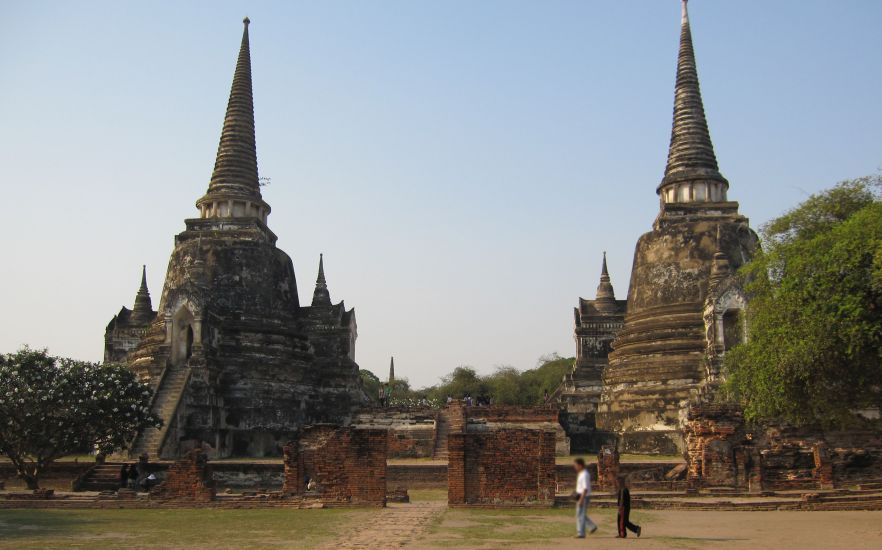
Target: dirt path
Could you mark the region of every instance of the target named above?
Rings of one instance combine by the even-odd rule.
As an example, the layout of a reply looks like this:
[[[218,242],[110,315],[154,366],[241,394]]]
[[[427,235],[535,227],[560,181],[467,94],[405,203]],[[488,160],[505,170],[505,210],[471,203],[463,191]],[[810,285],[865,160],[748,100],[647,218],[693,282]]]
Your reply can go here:
[[[424,534],[428,525],[442,514],[448,505],[443,501],[402,504],[390,504],[375,515],[371,515],[367,524],[351,523],[346,526],[348,530],[319,548],[330,550],[378,549],[382,550],[403,548]]]

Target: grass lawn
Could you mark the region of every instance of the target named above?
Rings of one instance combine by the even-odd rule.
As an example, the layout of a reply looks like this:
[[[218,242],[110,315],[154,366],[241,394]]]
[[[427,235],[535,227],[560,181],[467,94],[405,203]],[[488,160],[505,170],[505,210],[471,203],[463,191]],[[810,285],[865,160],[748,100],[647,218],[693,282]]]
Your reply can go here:
[[[324,509],[308,510],[286,509],[252,510],[177,509],[173,510],[0,510],[0,548],[31,549],[58,548],[230,548],[312,548],[317,543],[334,536],[344,524],[376,512],[372,510],[356,510]]]

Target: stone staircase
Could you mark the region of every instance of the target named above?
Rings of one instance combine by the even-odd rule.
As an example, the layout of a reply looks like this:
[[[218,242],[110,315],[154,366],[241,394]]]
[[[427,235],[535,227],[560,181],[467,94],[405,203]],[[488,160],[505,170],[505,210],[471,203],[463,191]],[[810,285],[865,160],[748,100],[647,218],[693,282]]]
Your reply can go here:
[[[448,436],[450,432],[450,424],[447,412],[446,410],[442,410],[438,416],[436,430],[435,445],[433,451],[433,458],[437,460],[448,460]]]
[[[184,391],[189,375],[189,369],[185,366],[174,367],[168,366],[165,374],[161,379],[158,390],[153,401],[152,409],[155,414],[164,420],[164,425],[160,428],[147,428],[138,436],[130,452],[130,456],[137,457],[145,453],[149,455],[150,459],[158,459],[161,455],[162,445]]]
[[[94,467],[86,473],[75,489],[81,491],[117,491],[120,487],[120,483],[119,479],[122,463],[110,463],[108,462]]]

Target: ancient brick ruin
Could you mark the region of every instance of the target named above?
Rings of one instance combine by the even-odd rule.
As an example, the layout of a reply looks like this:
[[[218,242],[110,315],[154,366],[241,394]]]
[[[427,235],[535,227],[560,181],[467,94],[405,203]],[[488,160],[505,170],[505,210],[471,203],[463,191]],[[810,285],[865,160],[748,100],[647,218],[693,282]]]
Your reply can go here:
[[[437,428],[443,421],[441,417],[443,412],[436,409],[420,409],[387,408],[362,410],[353,417],[352,423],[354,427],[381,429],[385,430],[388,436],[388,457],[393,458],[430,458],[435,457],[440,446],[438,440],[439,433]]]
[[[150,491],[151,499],[180,501],[196,503],[204,503],[214,500],[216,493],[211,468],[208,463],[208,456],[200,449],[193,449],[187,453],[184,458],[176,462],[168,469],[164,481]]]
[[[617,480],[620,475],[620,456],[618,451],[614,445],[607,445],[602,447],[598,454],[596,482],[598,489],[609,491],[615,491],[617,486]]]
[[[299,495],[331,504],[386,505],[386,466],[388,435],[385,429],[359,429],[351,427],[314,426],[304,430],[301,435],[284,446],[284,478],[283,493],[289,495]],[[316,484],[315,489],[307,490],[307,484],[310,479]]]
[[[448,442],[448,503],[452,506],[480,506],[553,505],[556,486],[555,463],[555,433],[550,430],[516,429],[503,428],[491,431],[458,433],[451,433]]]
[[[215,164],[207,192],[196,203],[199,217],[185,220],[186,230],[176,236],[158,309],[154,313],[143,277],[133,311],[123,308],[106,329],[105,360],[123,361],[156,391],[152,408],[165,421],[162,429],[148,429],[133,443],[132,456],[176,458],[197,447],[204,447],[210,456],[280,456],[283,446],[301,426],[324,422],[345,424],[366,399],[355,362],[356,321],[354,311],[330,300],[322,258],[311,305],[301,306],[291,257],[275,246],[277,238],[266,224],[271,208],[262,198],[257,167],[248,22],[247,17]]]

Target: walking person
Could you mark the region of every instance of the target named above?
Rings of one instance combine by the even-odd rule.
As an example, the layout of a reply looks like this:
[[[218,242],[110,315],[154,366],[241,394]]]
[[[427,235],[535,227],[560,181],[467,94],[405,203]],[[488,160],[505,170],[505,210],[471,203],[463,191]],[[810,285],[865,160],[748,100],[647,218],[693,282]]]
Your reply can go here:
[[[617,477],[617,493],[618,515],[617,521],[618,529],[618,533],[617,538],[626,538],[628,529],[640,537],[642,531],[641,527],[631,523],[629,518],[631,505],[630,494],[625,477]]]
[[[576,510],[577,532],[577,538],[586,538],[586,527],[591,535],[597,530],[597,525],[588,517],[587,512],[588,506],[590,501],[591,487],[590,475],[586,467],[585,461],[581,458],[577,458],[574,462],[574,468],[577,474],[576,494],[577,502]]]

